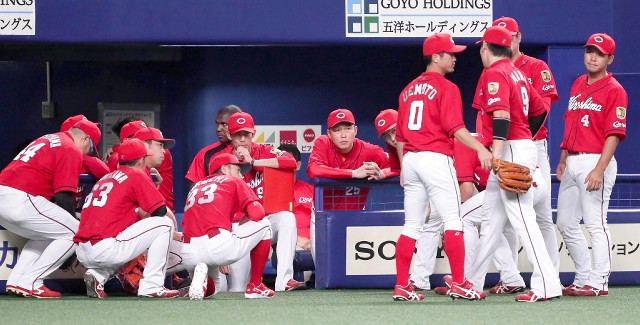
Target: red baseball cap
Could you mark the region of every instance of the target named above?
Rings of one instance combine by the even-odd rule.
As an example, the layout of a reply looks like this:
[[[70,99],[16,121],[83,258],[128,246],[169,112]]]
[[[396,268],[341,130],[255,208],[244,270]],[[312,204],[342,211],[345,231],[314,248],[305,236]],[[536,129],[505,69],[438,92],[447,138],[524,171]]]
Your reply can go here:
[[[163,134],[159,129],[155,128],[146,127],[139,130],[134,134],[134,138],[144,141],[152,140],[164,143],[164,149],[171,149],[175,144],[175,140],[173,139],[164,138]]]
[[[613,55],[615,51],[615,42],[612,37],[604,33],[597,33],[590,36],[587,42],[583,47],[590,46],[594,46],[600,50],[604,54]]]
[[[67,131],[77,123],[78,121],[83,120],[87,120],[87,119],[84,115],[80,114],[68,118],[62,123],[60,131],[63,132]]]
[[[256,131],[254,127],[254,121],[252,117],[249,113],[243,112],[236,112],[229,117],[228,124],[228,130],[230,134],[234,134],[240,131],[246,131],[255,134]]]
[[[344,122],[348,123],[355,124],[355,119],[352,113],[352,112],[347,109],[336,109],[330,113],[327,121],[329,129],[335,126],[336,124]]]
[[[229,164],[233,164],[239,166],[241,170],[241,174],[246,175],[251,169],[251,164],[247,162],[241,164],[235,155],[227,153],[223,153],[215,156],[211,160],[209,164],[209,168],[210,174],[214,173],[223,166]]]
[[[456,53],[462,52],[467,47],[463,45],[455,45],[452,37],[450,34],[442,33],[437,33],[426,38],[423,44],[423,56],[426,56],[443,52]]]
[[[484,34],[481,40],[475,43],[477,44],[483,41],[493,44],[506,47],[510,47],[511,45],[512,35],[510,31],[503,27],[499,26],[493,26],[486,29]]]
[[[125,139],[118,149],[118,157],[119,161],[130,161],[142,158],[142,157],[154,155],[154,152],[147,149],[142,140],[135,138],[130,139]]]
[[[515,19],[514,19],[510,17],[506,17],[502,16],[502,17],[498,19],[493,22],[492,26],[497,26],[505,28],[513,35],[517,34],[519,31],[519,27]]]
[[[140,120],[137,121],[134,121],[127,123],[121,128],[120,135],[120,140],[121,142],[128,138],[130,138],[139,130],[144,128],[148,128],[144,121]]]
[[[381,111],[375,119],[375,125],[379,136],[382,136],[382,134],[396,126],[398,113],[395,109],[386,109]]]
[[[83,120],[81,119],[72,126],[73,128],[77,128],[81,130],[86,134],[89,135],[93,143],[94,147],[93,149],[97,152],[97,147],[99,143],[101,136],[101,132],[96,123],[94,123],[86,119]]]

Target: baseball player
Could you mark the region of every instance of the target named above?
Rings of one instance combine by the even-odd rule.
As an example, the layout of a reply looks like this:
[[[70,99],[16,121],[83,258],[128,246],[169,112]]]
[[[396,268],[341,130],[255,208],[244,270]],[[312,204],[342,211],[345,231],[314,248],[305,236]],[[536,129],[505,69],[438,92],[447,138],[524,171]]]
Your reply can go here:
[[[606,69],[614,60],[615,42],[608,34],[598,33],[590,36],[585,46],[584,63],[588,73],[578,77],[572,85],[568,107],[564,117],[565,127],[560,160],[556,170],[558,178],[561,182],[558,197],[558,211],[557,224],[575,265],[576,271],[574,282],[567,288],[566,293],[570,295],[589,296],[608,296],[608,280],[611,269],[611,239],[607,222],[607,213],[610,195],[615,182],[617,171],[617,164],[614,154],[619,142],[626,138],[626,113],[628,97],[624,89]],[[581,216],[591,239],[592,262],[586,241],[579,224]]]
[[[507,17],[502,17],[493,22],[493,26],[500,26],[505,28],[513,35],[511,47],[513,54],[511,60],[516,67],[521,70],[530,81],[532,92],[537,92],[545,103],[545,107],[551,108],[551,103],[558,101],[558,96],[554,78],[547,64],[543,61],[525,54],[520,51],[520,44],[522,37],[517,23],[513,18]],[[546,203],[536,206],[536,212],[537,222],[543,236],[547,250],[557,272],[559,272],[560,261],[555,226],[552,219],[551,202],[551,171],[549,162],[547,136],[548,138],[548,131],[544,124],[534,136],[534,143],[538,150],[538,162],[537,160],[538,171],[549,186],[544,187],[547,189]],[[501,285],[499,282],[496,288]],[[517,248],[512,246],[512,249]]]
[[[464,269],[465,253],[462,222],[460,215],[460,198],[453,161],[453,136],[476,151],[484,168],[488,169],[491,162],[491,155],[487,149],[471,135],[465,127],[462,117],[462,103],[459,90],[456,85],[444,78],[445,74],[453,72],[456,60],[454,54],[463,51],[467,46],[455,45],[451,36],[447,34],[434,34],[426,39],[423,44],[423,54],[426,67],[426,71],[406,86],[399,96],[398,121],[396,130],[397,150],[401,162],[404,187],[405,224],[396,245],[396,258],[397,280],[393,295],[394,300],[423,300],[424,296],[416,293],[409,283],[409,269],[417,240],[424,225],[429,201],[439,213],[444,225],[444,249],[449,258],[453,282],[449,291],[450,297],[475,300],[486,297],[485,293],[473,289],[473,285],[465,278]]]
[[[79,120],[68,131],[45,135],[33,141],[16,156],[13,160],[0,174],[0,225],[9,231],[27,239],[16,264],[7,280],[6,289],[8,293],[27,297],[46,298],[57,298],[61,296],[59,292],[52,291],[43,284],[43,279],[57,269],[75,252],[76,246],[72,241],[78,229],[72,197],[76,193],[84,155],[95,149],[100,140],[101,132],[95,124],[87,120]]]
[[[511,161],[525,166],[535,171],[537,159],[537,149],[531,139],[543,123],[546,116],[545,104],[537,94],[532,91],[527,77],[511,63],[511,47],[512,34],[506,29],[499,26],[492,26],[486,30],[481,41],[480,55],[485,68],[479,80],[473,106],[479,109],[480,129],[479,135],[482,143],[487,147],[491,146],[494,160]],[[479,284],[483,282],[490,262],[507,219],[516,231],[533,268],[530,293],[516,295],[516,301],[531,302],[555,298],[562,294],[559,279],[545,246],[544,240],[536,221],[536,216],[533,206],[533,190],[520,195],[500,188],[496,174],[491,172],[485,193],[483,208],[483,221],[480,236],[481,246],[468,273],[469,279],[476,284],[476,289],[483,289]]]
[[[154,152],[148,150],[142,141],[135,139],[130,139],[121,144],[119,151],[120,166],[117,170],[106,175],[95,184],[91,193],[86,197],[81,216],[80,227],[73,241],[78,243],[77,258],[87,269],[84,278],[88,296],[96,298],[106,298],[104,284],[122,264],[147,251],[147,261],[143,277],[139,282],[138,296],[171,298],[179,296],[178,290],[169,290],[164,287],[164,281],[170,244],[174,228],[174,222],[166,216],[167,209],[163,198],[145,172],[147,157],[153,156]]]
[[[249,162],[240,163],[235,155],[223,153],[212,158],[208,169],[213,172],[210,176],[196,183],[188,194],[182,224],[184,231],[184,244],[182,253],[186,267],[192,274],[192,281],[189,291],[190,300],[198,300],[215,295],[211,287],[207,288],[208,278],[218,279],[218,267],[234,263],[248,255],[251,261],[251,276],[245,292],[245,298],[269,298],[274,296],[274,291],[266,287],[262,282],[262,274],[268,258],[271,242],[271,233],[270,223],[265,217],[265,212],[256,193],[243,180],[241,175],[249,173],[252,166]],[[244,215],[239,225],[232,230],[232,222],[237,211]]]
[[[425,224],[417,241],[417,251],[413,266],[414,271],[410,276],[409,282],[413,286],[415,291],[428,290],[431,288],[429,276],[433,273],[442,224],[438,214],[434,211],[432,214],[429,207],[429,216],[428,223]],[[389,156],[390,168],[391,172],[399,175],[400,171],[400,164],[396,148],[397,144],[396,135],[397,118],[398,114],[396,110],[392,109],[385,109],[379,113],[375,120],[375,124],[378,136],[384,140],[387,145],[387,151]]]
[[[250,114],[243,112],[236,112],[229,117],[228,124],[227,137],[231,139],[231,145],[221,151],[221,153],[232,153],[242,162],[250,162],[252,169],[244,175],[245,182],[251,187],[261,201],[263,197],[264,183],[263,175],[264,167],[292,170],[296,168],[295,159],[289,154],[278,150],[269,145],[259,144],[251,141],[255,133],[254,120]],[[278,257],[275,291],[287,291],[305,289],[306,285],[293,279],[293,263],[297,238],[296,220],[294,214],[288,211],[281,211],[265,216],[271,222],[272,234],[272,243],[277,244],[275,250]],[[241,278],[245,284],[249,267],[246,260],[242,260],[231,266],[232,282],[236,282]],[[235,286],[233,283],[228,287]]]
[[[330,113],[327,121],[328,125],[327,134],[319,136],[316,140],[308,161],[307,172],[310,178],[321,177],[337,179],[366,178],[370,180],[377,180],[392,176],[389,166],[389,158],[382,148],[356,138],[357,128],[352,112],[346,109],[337,109]],[[324,203],[323,210],[360,210],[364,209],[369,191],[369,187],[348,186],[343,188],[329,187],[323,189]]]
[[[221,108],[218,112],[215,120],[216,126],[216,131],[219,141],[205,147],[198,152],[194,158],[185,177],[188,181],[190,187],[210,174],[207,169],[210,161],[213,156],[230,145],[231,141],[226,134],[228,130],[228,121],[230,116],[234,113],[242,111],[241,108],[235,105],[228,105]]]
[[[118,130],[119,139],[121,144],[125,139],[131,139],[135,133],[139,130],[147,127],[146,123],[141,120],[133,120],[132,118],[128,118],[123,121],[128,121],[121,126]],[[108,160],[107,164],[110,171],[114,171],[118,168],[118,164],[119,160],[117,155],[118,153],[119,145],[113,147],[113,151]]]

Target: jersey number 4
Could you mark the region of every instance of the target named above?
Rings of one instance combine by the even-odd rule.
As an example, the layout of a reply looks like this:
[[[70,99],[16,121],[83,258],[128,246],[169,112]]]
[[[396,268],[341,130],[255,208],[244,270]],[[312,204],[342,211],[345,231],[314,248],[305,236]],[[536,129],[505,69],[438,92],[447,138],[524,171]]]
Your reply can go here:
[[[35,144],[28,146],[19,153],[13,160],[19,160],[26,163],[27,162],[36,154],[38,150],[44,146],[45,146],[45,143],[37,143],[39,144]]]
[[[85,198],[85,202],[82,209],[89,207],[90,205],[96,207],[101,207],[105,206],[108,198],[108,194],[112,191],[114,184],[111,182],[106,182],[101,184],[97,184],[92,188],[92,192]],[[94,197],[94,194],[97,194],[97,197]]]
[[[217,189],[217,184],[213,183],[214,184],[209,184],[198,189],[194,187],[189,193],[187,199],[186,205],[184,209],[185,212],[190,208],[196,203],[196,197],[199,192],[203,194],[198,198],[197,203],[200,204],[205,204],[213,202],[215,196],[215,192]]]

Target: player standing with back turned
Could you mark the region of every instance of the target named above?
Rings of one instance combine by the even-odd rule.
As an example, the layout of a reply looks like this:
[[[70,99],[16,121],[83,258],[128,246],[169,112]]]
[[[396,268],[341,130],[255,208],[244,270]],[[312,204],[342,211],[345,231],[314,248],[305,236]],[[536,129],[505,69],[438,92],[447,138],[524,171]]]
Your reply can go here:
[[[608,34],[592,34],[585,46],[584,62],[588,73],[577,78],[572,86],[568,108],[564,116],[565,128],[560,161],[557,167],[557,177],[561,182],[558,197],[558,214],[557,225],[563,237],[575,265],[576,271],[574,282],[563,292],[567,295],[590,296],[608,296],[608,280],[611,269],[611,239],[607,222],[607,213],[610,196],[615,182],[617,171],[617,163],[614,154],[618,144],[626,135],[626,110],[628,103],[628,97],[624,89],[606,68],[614,60],[615,42]],[[591,264],[588,246],[580,227],[581,216],[590,235],[593,258],[593,267]]]
[[[454,54],[462,51],[467,47],[455,45],[451,36],[447,34],[435,34],[426,39],[422,45],[426,71],[406,86],[399,97],[398,120],[396,128],[397,150],[401,161],[404,190],[405,224],[396,246],[396,258],[397,280],[393,296],[394,300],[423,300],[424,296],[414,292],[414,288],[409,283],[409,270],[416,242],[424,225],[429,202],[433,202],[444,223],[444,243],[445,251],[449,258],[453,282],[448,293],[453,298],[460,298],[473,300],[486,298],[486,294],[475,290],[464,274],[465,251],[460,210],[460,196],[453,161],[453,136],[476,151],[484,168],[488,169],[491,163],[491,154],[481,143],[474,139],[465,127],[462,116],[462,102],[459,90],[456,85],[444,78],[445,74],[453,72],[456,60]]]

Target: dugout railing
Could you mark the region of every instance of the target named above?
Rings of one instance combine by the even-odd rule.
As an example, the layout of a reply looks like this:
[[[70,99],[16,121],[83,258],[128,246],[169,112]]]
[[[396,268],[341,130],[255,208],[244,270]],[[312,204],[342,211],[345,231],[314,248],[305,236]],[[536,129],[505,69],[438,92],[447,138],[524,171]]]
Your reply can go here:
[[[378,181],[371,181],[354,179],[342,180],[318,178],[311,179],[310,183],[315,186],[315,204],[316,208],[315,221],[315,288],[392,288],[395,283],[395,243],[400,233],[404,220],[404,196],[398,177]],[[636,234],[640,233],[640,174],[619,174],[611,196],[608,217],[608,221],[611,233],[612,273],[610,279],[611,285],[631,285],[640,284],[640,237]],[[339,197],[356,191],[345,191],[346,188],[357,188],[361,190],[368,188],[369,192],[362,209],[341,210],[340,202],[350,202]],[[558,231],[558,248],[561,258],[561,281],[568,286],[573,279],[573,265],[561,236]],[[436,266],[431,281],[432,286],[443,285],[442,276],[450,272],[441,242],[438,249]],[[520,248],[519,267],[527,284],[530,277],[531,270],[524,252]],[[555,220],[559,181],[552,174],[552,206]],[[486,285],[494,285],[500,279],[492,266],[487,277]],[[586,238],[589,243],[589,237],[585,230]]]

